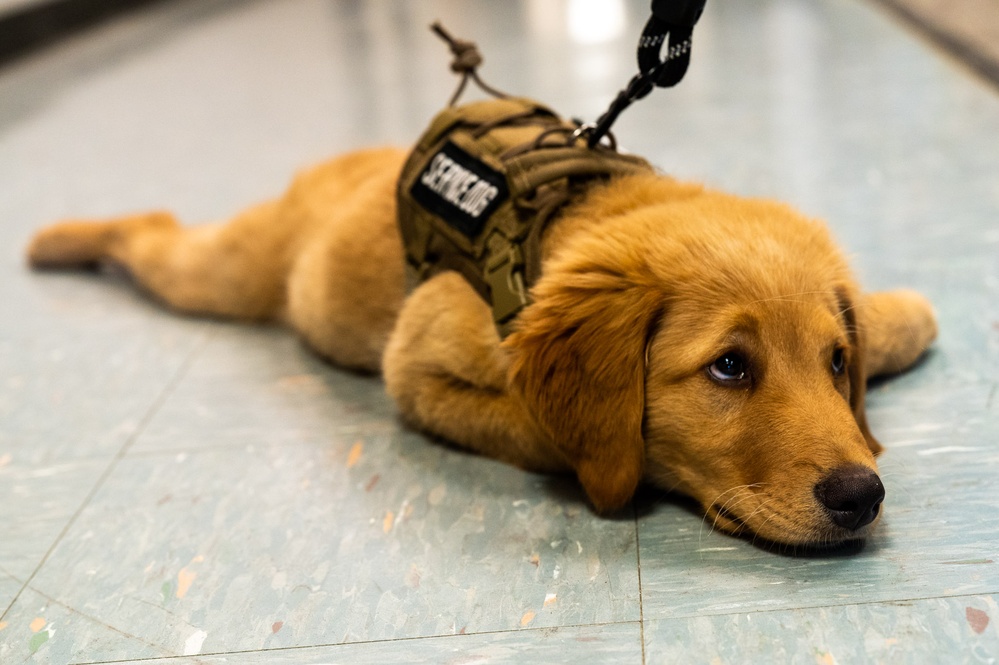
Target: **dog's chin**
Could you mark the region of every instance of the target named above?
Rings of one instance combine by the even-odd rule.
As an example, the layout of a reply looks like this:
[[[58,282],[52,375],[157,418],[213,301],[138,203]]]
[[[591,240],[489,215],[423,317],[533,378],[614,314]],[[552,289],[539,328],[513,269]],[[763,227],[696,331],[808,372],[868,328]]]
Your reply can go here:
[[[798,554],[851,551],[859,551],[880,521],[880,515],[870,524],[856,530],[850,530],[834,525],[824,515],[814,516],[807,520],[802,518],[781,520],[782,524],[775,529],[772,518],[766,523],[757,527],[729,511],[713,506],[707,512],[716,529],[746,540],[764,549],[778,551],[791,551]]]

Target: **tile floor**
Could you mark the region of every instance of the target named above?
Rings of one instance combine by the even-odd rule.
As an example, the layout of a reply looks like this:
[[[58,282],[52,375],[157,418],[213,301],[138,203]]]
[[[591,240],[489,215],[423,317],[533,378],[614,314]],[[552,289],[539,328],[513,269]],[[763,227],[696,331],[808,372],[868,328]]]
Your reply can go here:
[[[680,503],[650,492],[637,499],[632,517],[601,520],[590,513],[574,483],[525,473],[435,444],[399,425],[378,380],[337,371],[312,357],[284,330],[179,318],[166,314],[113,276],[34,274],[25,269],[21,252],[32,231],[52,219],[168,206],[192,222],[211,220],[279,191],[296,167],[358,145],[411,141],[453,88],[445,49],[424,27],[440,16],[457,34],[478,39],[486,56],[483,77],[499,87],[544,99],[566,113],[593,119],[633,72],[632,48],[648,2],[396,0],[390,2],[185,0],[131,15],[0,69],[0,663],[54,663],[597,663],[931,663],[994,662],[999,656],[999,104],[996,91],[876,9],[858,0],[708,2],[687,79],[673,91],[657,91],[620,118],[618,139],[672,173],[745,194],[779,197],[829,221],[868,287],[912,286],[930,295],[939,310],[942,338],[917,370],[874,387],[868,399],[871,424],[888,449],[881,463],[888,494],[886,518],[876,536],[858,551],[802,558],[771,552],[714,532]]]

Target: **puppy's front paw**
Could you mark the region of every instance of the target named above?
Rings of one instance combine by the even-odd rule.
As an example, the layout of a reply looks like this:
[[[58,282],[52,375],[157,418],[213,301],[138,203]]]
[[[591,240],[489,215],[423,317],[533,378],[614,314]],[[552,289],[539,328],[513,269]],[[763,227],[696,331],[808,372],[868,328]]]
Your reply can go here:
[[[863,321],[867,336],[867,376],[874,376],[901,372],[915,363],[937,337],[938,331],[936,316],[931,303],[921,294],[912,290],[901,289],[892,291],[865,294],[860,304],[859,318]]]

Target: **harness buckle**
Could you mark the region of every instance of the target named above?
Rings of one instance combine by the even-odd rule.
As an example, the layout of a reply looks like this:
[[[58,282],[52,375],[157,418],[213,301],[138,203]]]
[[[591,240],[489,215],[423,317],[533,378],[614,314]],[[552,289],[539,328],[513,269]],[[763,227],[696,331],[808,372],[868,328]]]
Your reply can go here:
[[[490,289],[494,320],[501,324],[518,312],[529,303],[524,275],[525,263],[521,248],[495,231],[488,240],[489,256],[485,268],[485,280]]]

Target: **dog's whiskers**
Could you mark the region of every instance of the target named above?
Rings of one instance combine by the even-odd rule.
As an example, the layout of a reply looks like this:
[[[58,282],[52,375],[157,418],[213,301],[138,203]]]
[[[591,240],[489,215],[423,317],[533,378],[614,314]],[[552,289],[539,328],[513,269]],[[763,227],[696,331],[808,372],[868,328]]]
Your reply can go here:
[[[760,532],[776,517],[780,514],[771,510],[765,520],[760,524],[759,528],[753,530],[753,536],[752,543],[755,544],[760,537]],[[768,507],[768,504],[774,502],[775,498],[771,497],[771,499],[763,503],[758,510],[754,512],[754,515],[759,512]]]
[[[698,536],[698,548],[701,549],[702,539],[704,534],[703,527],[709,516],[712,518],[710,528],[708,532],[709,535],[715,531],[718,525],[718,519],[723,518],[733,521],[732,517],[728,517],[725,513],[732,514],[733,509],[748,500],[755,498],[755,494],[747,491],[762,488],[764,483],[754,483],[735,486],[718,494],[710,504],[702,518]],[[731,495],[720,505],[719,501],[727,495]]]

